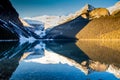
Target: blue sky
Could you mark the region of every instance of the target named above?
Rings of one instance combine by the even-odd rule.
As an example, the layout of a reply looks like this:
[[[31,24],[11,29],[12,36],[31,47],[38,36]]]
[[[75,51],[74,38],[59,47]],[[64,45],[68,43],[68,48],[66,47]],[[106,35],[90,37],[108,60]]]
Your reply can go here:
[[[113,5],[118,1],[120,0],[10,0],[15,8],[16,8],[17,11],[20,15],[20,17],[31,17],[35,16],[48,15],[68,15],[69,13],[73,13],[78,10],[82,8],[85,4],[90,4],[94,6],[95,7],[108,7]]]

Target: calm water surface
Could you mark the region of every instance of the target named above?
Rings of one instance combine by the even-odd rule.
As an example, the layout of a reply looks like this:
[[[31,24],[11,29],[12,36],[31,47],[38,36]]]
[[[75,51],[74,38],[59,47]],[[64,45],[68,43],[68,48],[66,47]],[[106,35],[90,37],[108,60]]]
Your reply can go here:
[[[0,42],[0,80],[120,80],[120,42],[118,41],[35,41],[33,42],[26,42],[22,43],[18,42]]]

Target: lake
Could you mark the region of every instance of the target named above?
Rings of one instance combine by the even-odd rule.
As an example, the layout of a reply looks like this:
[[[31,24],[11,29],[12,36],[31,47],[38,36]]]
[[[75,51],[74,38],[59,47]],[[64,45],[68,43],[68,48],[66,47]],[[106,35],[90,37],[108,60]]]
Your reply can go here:
[[[40,40],[38,41],[25,42],[21,43],[16,41],[4,42],[0,42],[0,80],[120,80],[120,41],[85,41],[81,40],[77,41],[61,40],[51,41]]]

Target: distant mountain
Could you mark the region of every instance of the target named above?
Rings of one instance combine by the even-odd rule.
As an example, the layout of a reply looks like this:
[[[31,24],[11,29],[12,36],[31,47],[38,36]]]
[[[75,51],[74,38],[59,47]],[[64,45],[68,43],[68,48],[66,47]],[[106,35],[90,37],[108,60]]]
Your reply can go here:
[[[34,20],[24,19],[23,21],[29,24],[29,26],[34,27],[39,27],[37,28],[43,27],[44,29],[44,23],[43,23],[39,21]]]
[[[46,31],[44,29],[44,23],[40,21],[32,20],[25,19],[26,22],[30,25],[32,30],[35,34],[39,35],[40,38],[42,38],[46,35]]]
[[[28,20],[26,21],[30,20],[34,21],[32,20],[37,21],[44,23],[44,25],[45,29],[54,27],[55,26],[59,25],[61,21],[64,21],[62,20],[66,18],[66,16],[52,16],[44,15],[44,16],[30,17],[25,17],[24,20]]]
[[[82,17],[87,18],[85,17],[84,16],[85,13],[87,16],[87,13],[93,10],[94,9],[96,9],[94,7],[88,4],[86,4],[83,8],[76,12],[72,14],[70,14],[66,16],[62,15],[63,16],[51,16],[45,15],[43,16],[31,17],[32,18],[28,17],[23,18],[26,20],[33,20],[40,21],[44,23],[45,29],[54,27],[55,26],[59,26],[57,25],[63,24],[72,20],[76,18],[81,15]]]

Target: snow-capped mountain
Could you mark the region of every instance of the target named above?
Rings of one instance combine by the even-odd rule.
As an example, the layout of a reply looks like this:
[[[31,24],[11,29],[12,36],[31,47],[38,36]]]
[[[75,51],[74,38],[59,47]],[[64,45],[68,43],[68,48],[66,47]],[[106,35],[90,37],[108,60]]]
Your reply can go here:
[[[89,22],[88,20],[84,19],[85,17],[81,15],[86,15],[86,17],[88,13],[94,9],[95,9],[94,7],[88,4],[86,5],[82,8],[82,9],[78,11],[73,14],[70,14],[67,16],[62,15],[64,16],[48,16],[46,15],[42,16],[34,17],[29,18],[29,17],[24,18],[24,20],[30,24],[34,23],[29,21],[38,21],[43,22],[45,27],[46,33],[47,34],[48,34],[46,38],[46,35],[44,35],[46,39],[47,38],[51,39],[56,37],[56,35],[58,35],[65,36],[71,38],[75,38],[72,36],[74,36],[76,32],[82,28],[82,26]],[[56,30],[52,32],[54,33],[50,32],[52,33],[50,34],[48,29],[51,28],[52,30],[49,31],[51,31],[54,29]],[[68,31],[68,32],[65,31],[69,30]],[[74,32],[71,31],[74,30]],[[71,35],[68,34],[72,33],[71,34]],[[82,25],[81,27],[79,26]],[[41,31],[36,31],[39,32]],[[62,38],[61,36],[60,38]]]
[[[59,25],[67,22],[74,19],[79,16],[85,13],[87,13],[87,12],[92,10],[95,9],[94,7],[88,4],[83,7],[83,8],[78,11],[74,13],[72,13],[66,16],[65,15],[59,16],[48,16],[48,15],[33,17],[25,17],[24,20],[32,20],[39,21],[44,23],[45,29],[55,27],[53,26],[58,26]]]
[[[91,11],[96,8],[92,6],[93,5],[87,4],[81,9],[81,11],[86,10]]]
[[[44,24],[45,29],[58,25],[59,25],[59,23],[63,18],[64,20],[65,16],[60,17],[62,16],[51,16],[45,15],[43,16],[31,17],[32,18],[28,17],[26,17],[23,19],[30,22],[27,23],[31,24],[30,21],[34,21],[32,20],[42,22],[42,24]]]
[[[40,30],[43,31],[44,29],[44,23],[40,22],[41,21],[31,20],[25,19],[24,21],[28,23],[30,26],[36,30]]]
[[[114,11],[120,10],[120,1],[118,2],[113,6],[106,9],[110,10],[109,11],[111,15]]]
[[[88,4],[86,4],[83,8],[75,13],[76,17],[77,16],[81,15],[86,14],[91,11],[95,9],[92,5]]]
[[[40,38],[41,38],[46,35],[46,31],[44,29],[44,23],[43,22],[34,20],[24,19],[32,28],[33,32],[40,36]]]

